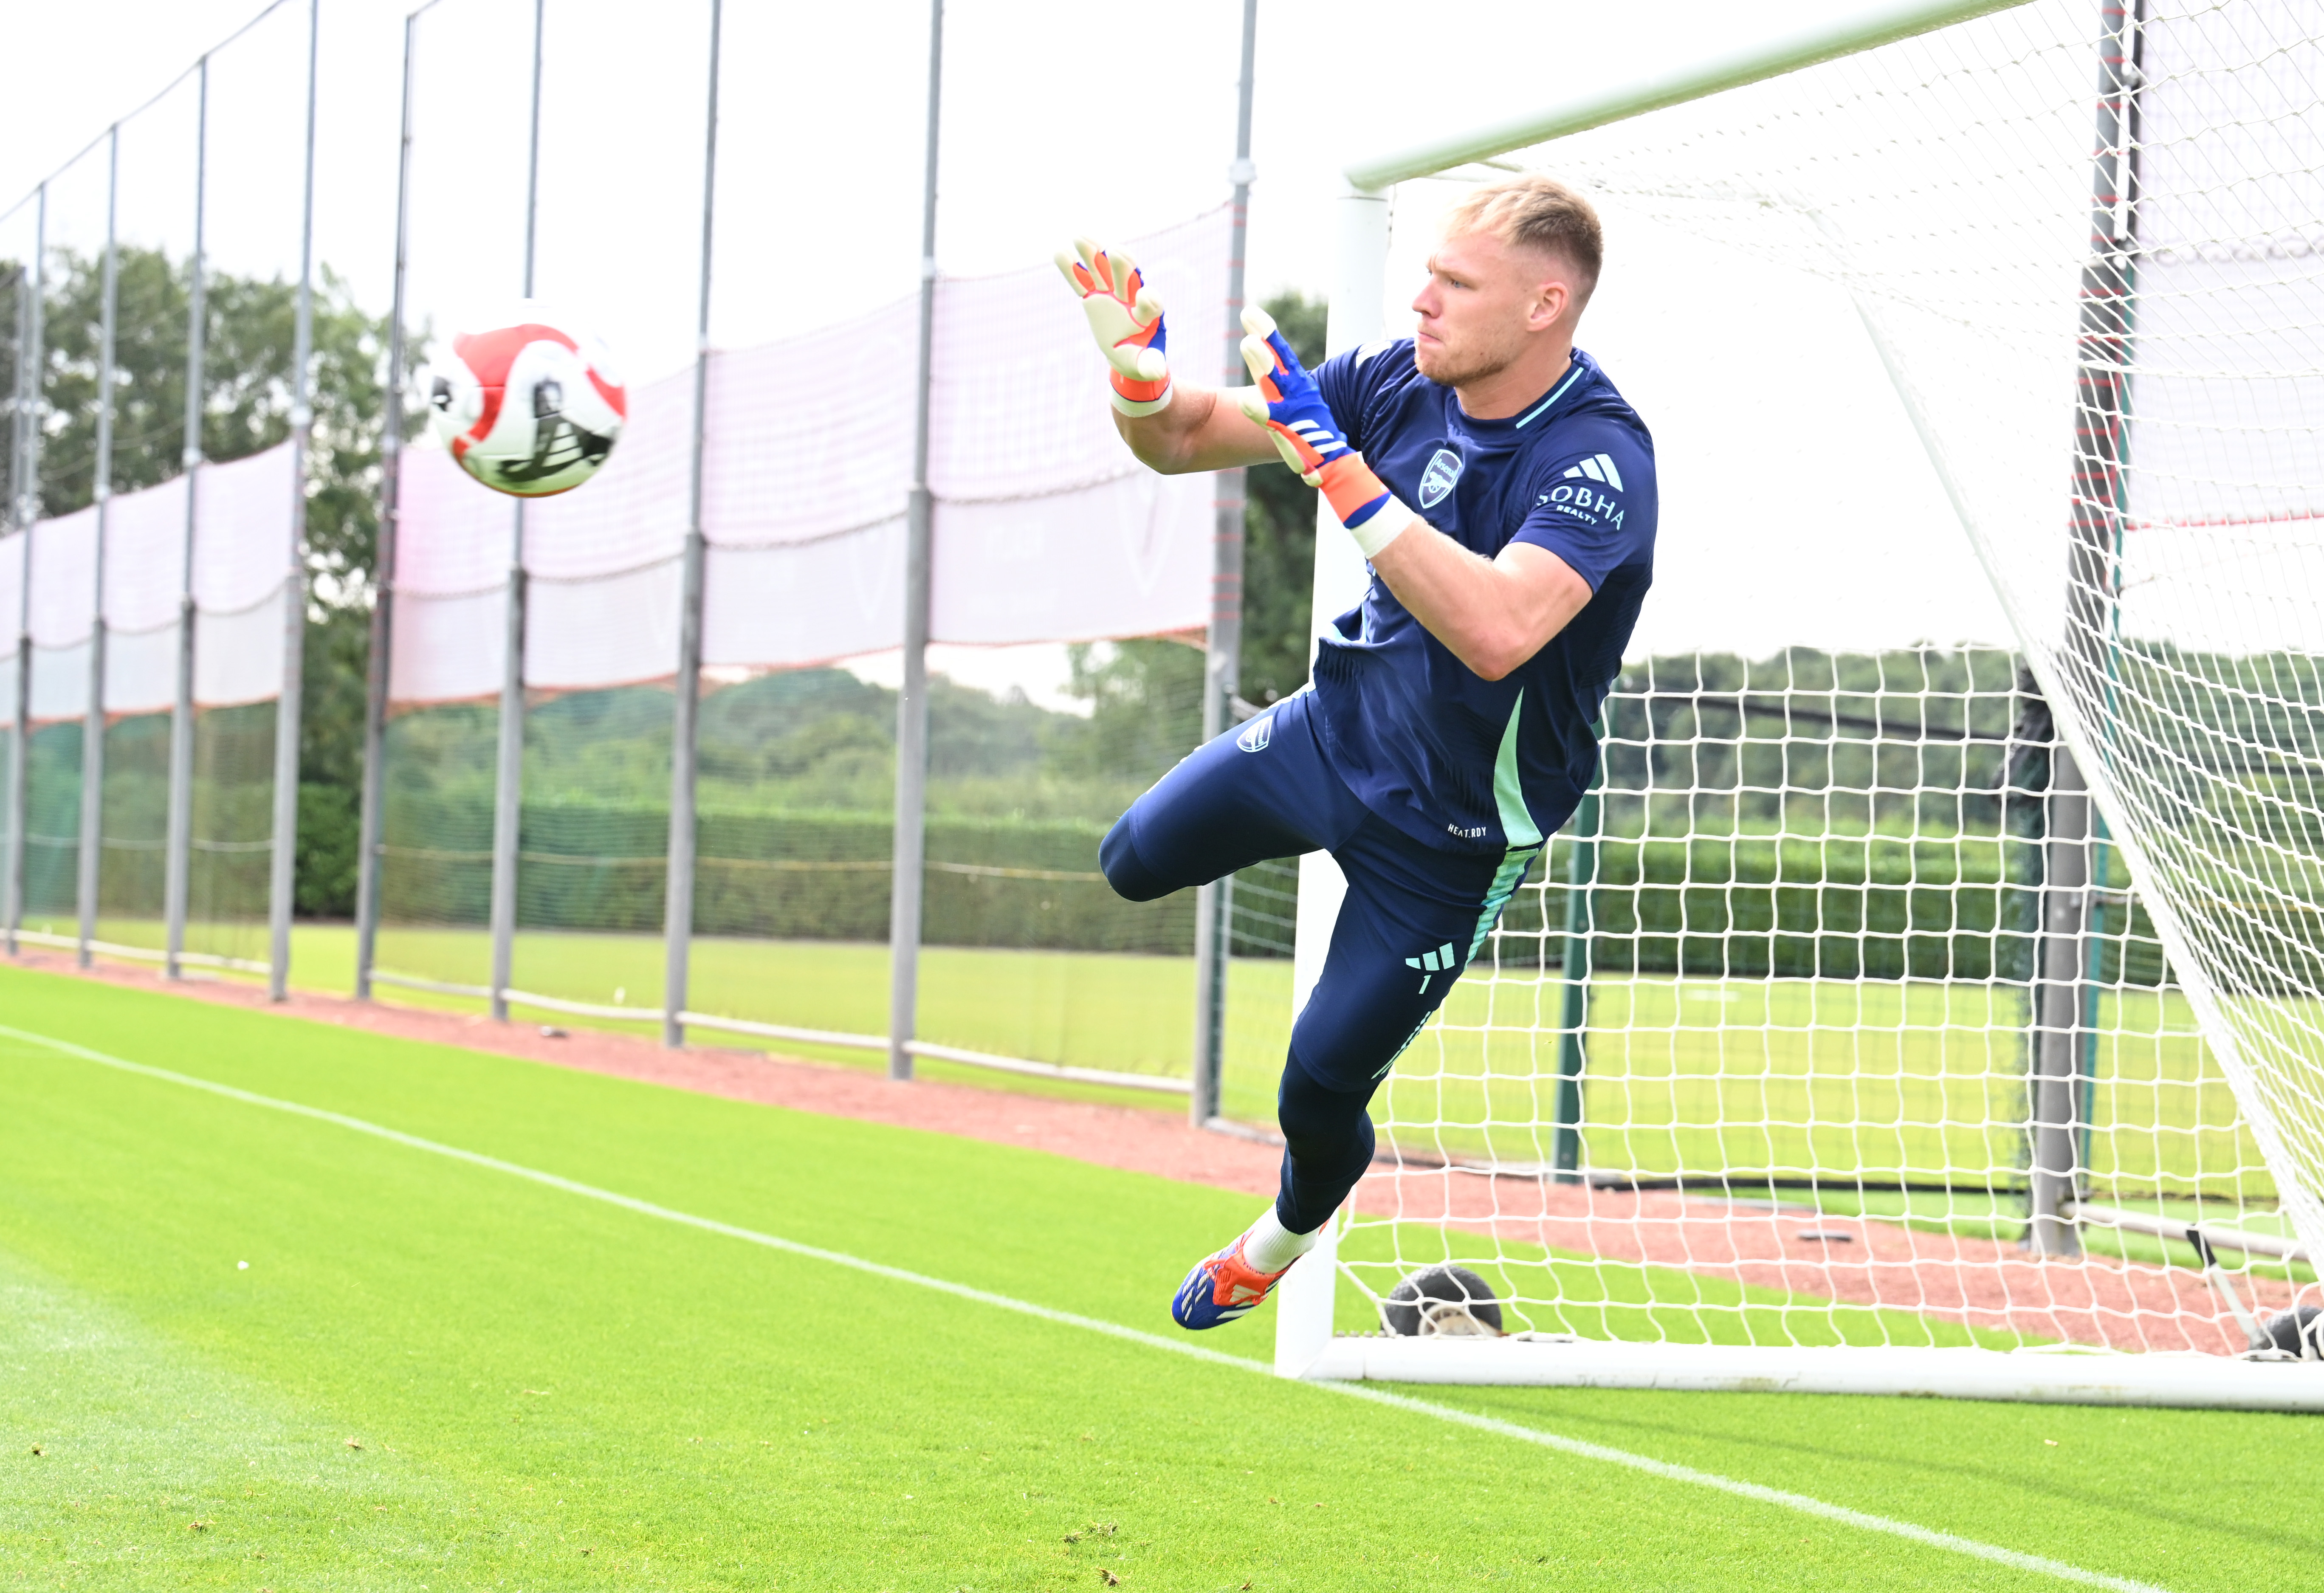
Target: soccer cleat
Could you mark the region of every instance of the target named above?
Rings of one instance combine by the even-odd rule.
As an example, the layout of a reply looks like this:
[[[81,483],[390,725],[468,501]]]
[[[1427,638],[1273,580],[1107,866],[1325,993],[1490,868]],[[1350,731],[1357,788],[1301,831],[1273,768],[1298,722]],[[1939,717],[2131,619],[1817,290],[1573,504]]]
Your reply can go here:
[[[1204,1330],[1235,1321],[1258,1306],[1290,1268],[1263,1274],[1245,1262],[1241,1254],[1246,1236],[1240,1236],[1230,1246],[1198,1263],[1183,1282],[1172,1301],[1171,1314],[1179,1326],[1190,1330]]]

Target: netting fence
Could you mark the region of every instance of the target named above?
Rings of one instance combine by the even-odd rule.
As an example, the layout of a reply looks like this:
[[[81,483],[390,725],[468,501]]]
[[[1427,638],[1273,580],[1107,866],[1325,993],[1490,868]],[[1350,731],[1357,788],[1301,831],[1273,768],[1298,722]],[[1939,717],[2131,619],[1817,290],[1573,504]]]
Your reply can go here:
[[[382,756],[375,955],[364,974],[382,986],[857,1052],[907,1039],[923,1060],[1036,1071],[1074,1068],[1170,1093],[1187,1093],[1196,1001],[1192,903],[1124,904],[1097,872],[1097,841],[1125,804],[1200,739],[1217,490],[1208,478],[1157,479],[1121,451],[1082,327],[1047,267],[936,281],[928,474],[936,541],[928,631],[938,649],[1041,649],[1059,689],[1041,701],[937,677],[930,691],[922,933],[899,949],[890,920],[898,813],[898,647],[905,633],[907,541],[917,306],[905,299],[768,343],[723,338],[691,276],[645,281],[586,230],[609,213],[712,238],[717,214],[767,181],[763,143],[729,141],[708,185],[705,63],[732,83],[779,41],[712,34],[706,5],[641,49],[521,5],[466,0],[412,18],[402,324],[411,361],[492,289],[615,315],[614,344],[669,363],[630,369],[630,421],[611,463],[583,492],[517,509],[470,483],[421,437],[401,449],[388,622],[393,640]],[[1288,904],[1280,868],[1239,892],[1231,1029],[1250,1056],[1281,1050]],[[1230,216],[1223,209],[1131,244],[1157,279],[1173,282],[1176,346],[1225,351]],[[705,111],[659,118],[611,169],[583,135],[600,106],[649,100]],[[682,735],[687,559],[700,560],[699,686],[692,739]],[[890,969],[900,950],[918,962],[920,997],[909,1033],[890,1036]],[[473,202],[479,148],[524,199],[480,224]],[[505,61],[539,48],[539,100],[486,92]],[[671,819],[675,776],[695,790],[690,848]],[[692,885],[687,922],[669,923],[673,867]],[[683,1019],[667,979],[684,968]]]

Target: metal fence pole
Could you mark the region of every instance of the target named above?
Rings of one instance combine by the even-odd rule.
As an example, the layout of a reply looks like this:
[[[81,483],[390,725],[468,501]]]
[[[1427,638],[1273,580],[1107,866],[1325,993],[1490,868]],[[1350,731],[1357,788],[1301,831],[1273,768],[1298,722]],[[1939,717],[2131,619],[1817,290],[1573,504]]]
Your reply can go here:
[[[490,912],[492,958],[489,1002],[492,1017],[505,1022],[510,1015],[505,993],[512,982],[521,840],[525,693],[523,667],[526,622],[525,502],[520,498],[513,506],[504,641],[506,650],[498,727]],[[542,59],[545,0],[535,0],[525,240],[522,291],[528,300],[534,295]]]
[[[30,624],[33,563],[32,531],[39,519],[42,393],[45,361],[44,336],[46,181],[37,190],[34,250],[29,290],[21,295],[23,330],[19,341],[20,382],[17,419],[21,442],[17,456],[16,521],[23,537],[14,735],[16,754],[12,761],[8,802],[11,819],[6,843],[5,880],[0,880],[0,928],[8,955],[15,956],[23,913],[29,796],[30,714],[33,651]]]
[[[1603,826],[1604,766],[1602,750],[1599,772],[1575,811],[1567,874],[1563,943],[1561,962],[1562,1004],[1553,1161],[1556,1183],[1580,1182],[1582,1082],[1586,1066],[1588,1006],[1595,924],[1594,899]],[[1610,738],[1613,721],[1610,692],[1602,719],[1601,741]]]
[[[165,975],[171,980],[181,979],[189,894],[195,723],[194,681],[198,620],[193,582],[203,442],[206,302],[205,250],[208,81],[208,55],[198,63],[198,106],[193,244],[189,263],[188,359],[181,465],[186,491],[175,688],[171,732],[164,868]]]
[[[10,277],[14,318],[11,331],[12,381],[6,500],[0,512],[12,530],[23,531],[19,512],[29,407],[25,392],[29,329],[30,275],[28,266],[20,262]],[[19,666],[9,700],[8,778],[0,794],[0,933],[13,954],[14,944],[6,906],[13,889],[15,856],[12,839],[22,824],[14,771],[22,768],[26,744],[23,696],[25,650],[20,603],[20,622],[9,651]],[[26,535],[20,552],[29,553],[30,537]],[[20,574],[29,579],[28,557]]]
[[[2082,1252],[2070,1209],[2076,1194],[2080,1137],[2078,1128],[2083,1044],[2081,985],[2087,963],[2084,944],[2089,879],[2090,802],[2077,760],[2061,741],[2053,751],[2044,852],[2041,954],[2035,1000],[2036,1036],[2032,1097],[2033,1143],[2031,1248],[2036,1254],[2073,1257]]]
[[[704,174],[688,527],[684,557],[678,668],[674,687],[672,788],[666,868],[664,1043],[673,1048],[685,1045],[684,1012],[687,1005],[696,835],[696,786],[706,547],[703,520],[703,492],[710,320],[723,2],[711,0],[708,82],[705,135]]]
[[[902,685],[899,692],[891,897],[891,986],[889,1073],[891,1080],[909,1080],[914,1073],[910,1045],[916,1036],[918,954],[923,907],[928,718],[927,659],[931,594],[933,499],[927,479],[930,436],[933,333],[937,281],[935,257],[942,72],[943,0],[931,0],[918,384],[913,481],[908,502]]]
[[[2107,974],[2106,953],[2108,935],[2109,833],[2101,811],[2093,804],[2089,814],[2089,878],[2080,999],[2076,1098],[2077,1198],[2083,1197],[2092,1163],[2092,1141],[2096,1116],[2100,1002]],[[2130,917],[2126,905],[2117,933],[2126,938]],[[2116,979],[2126,971],[2117,962]]]
[[[76,887],[78,916],[77,962],[83,969],[92,965],[102,855],[106,622],[104,604],[112,475],[118,287],[116,227],[119,128],[116,123],[107,133],[108,185],[102,295],[96,449],[92,493],[97,511],[88,694],[85,711]]]
[[[2115,628],[2115,566],[2126,502],[2135,299],[2138,88],[2143,0],[2109,0],[2103,9],[2089,251],[2080,282],[2073,469],[2071,477],[2065,698],[2102,706],[2113,694],[2113,659],[2107,643]],[[2037,1254],[2072,1257],[2082,1251],[2070,1210],[2079,1190],[2086,1036],[2084,988],[2096,950],[2089,936],[2092,807],[2084,771],[2061,739],[2052,758],[2045,853],[2032,1109],[2034,1146],[2029,1246]]]
[[[320,0],[309,0],[309,15],[300,262],[294,333],[292,383],[293,497],[292,530],[284,589],[283,672],[275,723],[274,804],[270,892],[269,991],[273,1000],[287,999],[290,953],[290,930],[295,895],[304,643],[308,587],[306,554],[307,467],[311,432],[312,275],[318,43]]]
[[[414,60],[418,12],[405,17],[395,239],[387,385],[383,425],[378,542],[373,577],[373,606],[368,658],[357,870],[355,997],[370,1000],[381,907],[380,891],[383,862],[384,729],[392,677],[396,557],[400,523],[400,473],[406,374],[405,301],[407,281],[409,190],[412,137]]]
[[[1246,472],[1240,467],[1218,472],[1211,616],[1207,634],[1202,734],[1206,744],[1233,722],[1231,706],[1239,690],[1239,658],[1242,622]],[[1229,875],[1196,891],[1195,916],[1196,1005],[1189,1116],[1198,1128],[1220,1113],[1228,975],[1231,954],[1232,875]],[[1225,338],[1225,386],[1240,386],[1244,379],[1240,347],[1250,188],[1256,176],[1250,155],[1258,0],[1244,0],[1236,154],[1229,173],[1233,189]]]

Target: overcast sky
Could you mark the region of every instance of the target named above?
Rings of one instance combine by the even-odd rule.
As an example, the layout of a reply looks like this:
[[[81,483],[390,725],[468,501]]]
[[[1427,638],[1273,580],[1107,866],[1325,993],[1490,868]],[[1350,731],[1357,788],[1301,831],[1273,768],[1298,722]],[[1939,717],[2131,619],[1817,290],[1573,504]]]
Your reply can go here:
[[[987,272],[1038,261],[1075,230],[1117,236],[1152,230],[1225,198],[1232,143],[1240,0],[1188,0],[1114,13],[1021,0],[956,0],[948,7],[939,256],[948,272]],[[825,7],[736,0],[727,7],[717,307],[723,342],[811,324],[910,291],[916,281],[927,6],[914,0],[862,0]],[[1325,286],[1334,173],[1352,158],[1646,72],[1678,51],[1691,57],[1748,41],[1757,9],[1704,0],[1628,8],[1581,3],[1342,3],[1321,9],[1261,5],[1250,267],[1256,289]],[[549,0],[540,288],[609,272],[656,286],[627,343],[643,366],[668,366],[663,320],[690,326],[706,2]],[[11,85],[0,100],[0,205],[6,205],[262,8],[252,0],[0,0]],[[470,274],[518,274],[530,0],[443,0],[421,21],[415,262],[462,236]],[[391,262],[401,0],[323,0],[318,253],[374,302],[385,297]],[[263,206],[263,215],[214,214],[212,248],[257,262],[292,251],[304,0],[294,0],[220,59],[212,97],[213,207]],[[124,232],[182,230],[190,89],[124,137]],[[1785,26],[1861,8],[1862,0],[1787,0]],[[87,202],[63,229],[88,231],[102,219]]]
[[[1032,0],[955,0],[947,9],[938,259],[948,272],[984,272],[1038,262],[1077,230],[1116,238],[1160,228],[1225,199],[1232,150],[1240,0],[1185,0],[1138,9],[1068,8]],[[1253,294],[1328,287],[1335,174],[1352,160],[1750,43],[1767,11],[1720,0],[1665,0],[1660,5],[1355,0],[1316,8],[1265,0],[1260,14],[1250,265]],[[732,0],[726,8],[713,340],[734,347],[831,323],[911,293],[917,282],[928,7],[916,0],[816,6]],[[638,381],[677,368],[692,355],[708,0],[547,0],[544,128],[535,290],[596,322]],[[419,23],[410,287],[413,319],[456,320],[459,304],[513,295],[521,283],[531,0],[441,0]],[[254,0],[0,0],[0,44],[14,69],[0,103],[0,207],[16,198],[262,9]],[[392,280],[401,0],[322,0],[317,253],[370,308],[384,309]],[[216,58],[211,84],[208,243],[221,269],[295,274],[306,0],[292,0]],[[125,125],[121,144],[121,234],[180,251],[191,234],[193,83]],[[1666,493],[1665,569],[1651,612],[1672,643],[1711,633],[1760,558],[1731,521],[1702,543],[1718,580],[1675,583],[1667,550],[1687,545]],[[1966,558],[1931,480],[1925,535],[1941,539],[1898,640],[1997,631]],[[103,238],[103,146],[51,186],[50,241],[90,250]],[[1784,592],[1809,631],[1864,627],[1862,593],[1800,591],[1796,572]],[[1667,317],[1618,310],[1610,289],[1584,338],[1621,380],[1624,350],[1594,341],[1624,327],[1642,344]],[[1785,0],[1784,31],[1864,9],[1864,0]],[[33,213],[0,216],[0,256],[25,251]],[[1204,350],[1179,367],[1209,379]],[[1157,283],[1165,296],[1214,286]]]

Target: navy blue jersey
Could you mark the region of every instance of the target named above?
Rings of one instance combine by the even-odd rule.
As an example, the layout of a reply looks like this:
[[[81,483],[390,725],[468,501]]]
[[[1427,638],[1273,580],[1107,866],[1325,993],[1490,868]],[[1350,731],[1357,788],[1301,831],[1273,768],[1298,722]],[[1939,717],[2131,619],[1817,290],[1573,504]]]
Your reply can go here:
[[[1652,439],[1646,427],[1590,355],[1577,350],[1567,372],[1540,401],[1514,418],[1485,420],[1465,416],[1454,391],[1419,374],[1409,338],[1358,349],[1327,360],[1314,374],[1334,419],[1380,480],[1436,529],[1488,559],[1516,539],[1551,550],[1591,585],[1592,600],[1531,659],[1500,681],[1486,681],[1462,663],[1375,576],[1360,606],[1339,617],[1319,645],[1314,685],[1333,765],[1366,806],[1414,839],[1451,852],[1501,852],[1536,846],[1568,818],[1593,778],[1599,751],[1592,728],[1651,582],[1657,503]]]

